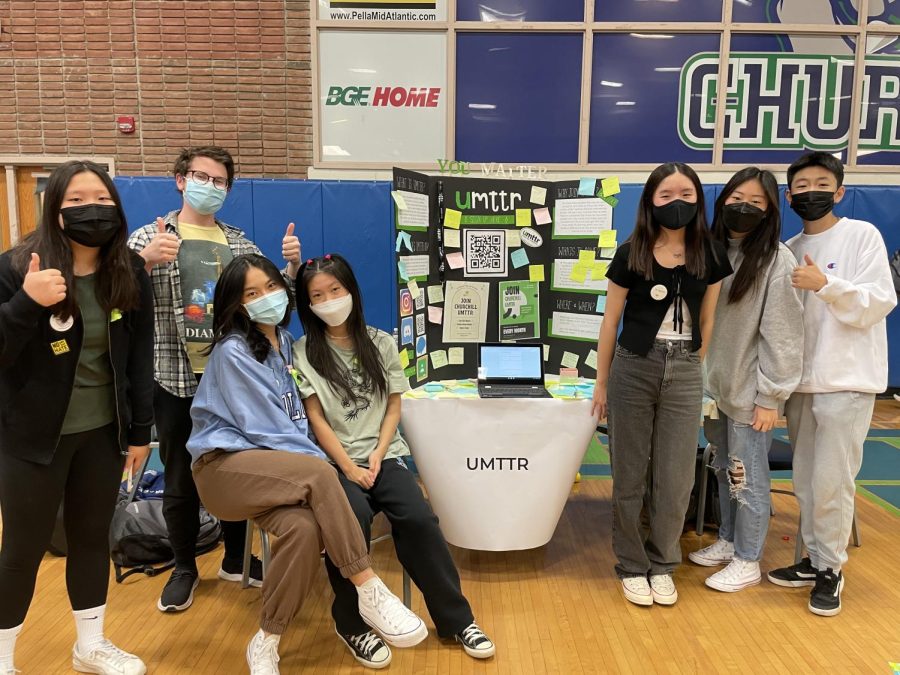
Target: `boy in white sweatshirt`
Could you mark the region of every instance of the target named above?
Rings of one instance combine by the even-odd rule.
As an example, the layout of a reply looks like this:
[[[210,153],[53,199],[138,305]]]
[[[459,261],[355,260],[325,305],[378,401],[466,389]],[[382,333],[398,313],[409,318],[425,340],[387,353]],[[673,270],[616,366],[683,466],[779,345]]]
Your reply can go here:
[[[831,616],[841,611],[842,572],[854,514],[855,478],[861,466],[863,446],[871,420],[876,395],[887,387],[887,342],[885,318],[897,303],[886,248],[880,233],[871,223],[834,216],[833,208],[844,196],[842,163],[827,152],[815,152],[799,158],[788,168],[788,201],[803,221],[803,232],[787,242],[799,262],[792,275],[792,285],[800,291],[804,309],[805,340],[802,377],[796,392],[789,398],[785,411],[793,452],[793,486],[800,506],[802,535],[809,557],[794,565],[768,572],[769,581],[788,587],[813,586],[807,608],[816,615]]]

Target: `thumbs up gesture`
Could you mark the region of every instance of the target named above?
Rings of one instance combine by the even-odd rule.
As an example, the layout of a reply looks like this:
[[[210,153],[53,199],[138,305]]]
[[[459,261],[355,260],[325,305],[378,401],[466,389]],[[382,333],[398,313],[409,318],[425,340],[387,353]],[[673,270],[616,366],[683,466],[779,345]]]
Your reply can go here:
[[[30,298],[43,307],[50,307],[62,301],[66,296],[66,284],[65,279],[60,271],[56,269],[40,270],[40,256],[33,251],[23,284],[23,289]]]
[[[827,279],[825,275],[807,253],[804,257],[804,264],[796,266],[792,274],[792,285],[795,288],[817,292],[827,284]]]
[[[177,235],[167,232],[164,220],[160,217],[156,218],[157,230],[151,241],[139,254],[146,260],[148,270],[154,266],[160,264],[164,264],[173,261],[177,256],[180,244]]]
[[[282,253],[283,257],[289,264],[290,270],[294,275],[299,267],[301,257],[301,246],[299,238],[294,234],[295,228],[294,222],[288,224],[285,234],[282,241]]]

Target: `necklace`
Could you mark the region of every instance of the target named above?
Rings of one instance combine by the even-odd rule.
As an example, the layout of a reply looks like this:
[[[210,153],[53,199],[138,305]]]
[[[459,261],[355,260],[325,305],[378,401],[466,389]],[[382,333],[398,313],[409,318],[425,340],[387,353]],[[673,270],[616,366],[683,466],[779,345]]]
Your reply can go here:
[[[334,340],[347,340],[351,339],[351,335],[341,336],[336,336],[326,331],[326,335],[330,338]]]
[[[669,251],[669,252],[674,258],[679,259],[684,257],[684,251],[677,252],[668,246],[669,245],[661,244],[654,247],[656,249],[664,248]]]

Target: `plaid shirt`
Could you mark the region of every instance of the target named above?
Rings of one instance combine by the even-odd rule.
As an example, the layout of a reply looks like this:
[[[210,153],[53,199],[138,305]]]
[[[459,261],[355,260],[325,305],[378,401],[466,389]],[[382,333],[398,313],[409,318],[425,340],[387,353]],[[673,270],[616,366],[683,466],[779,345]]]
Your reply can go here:
[[[169,393],[182,398],[192,397],[197,391],[197,378],[193,371],[186,349],[186,336],[184,322],[184,310],[178,258],[171,262],[154,266],[150,275],[154,298],[155,337],[154,342],[154,368],[155,380]],[[263,255],[258,247],[245,237],[244,232],[216,219],[215,224],[221,228],[233,255],[252,254]],[[159,231],[155,222],[134,231],[129,238],[128,246],[139,254]],[[166,231],[181,238],[177,229],[179,210],[173,210],[164,217]],[[282,272],[289,288],[293,292],[294,280],[287,275],[286,268]]]

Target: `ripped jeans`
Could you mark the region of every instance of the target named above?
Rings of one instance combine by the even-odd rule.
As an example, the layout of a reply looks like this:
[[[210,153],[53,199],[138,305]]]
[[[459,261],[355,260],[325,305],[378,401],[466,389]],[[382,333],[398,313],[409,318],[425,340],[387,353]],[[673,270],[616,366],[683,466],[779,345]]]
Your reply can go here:
[[[718,480],[721,515],[722,522],[719,531],[719,537],[734,544],[735,556],[745,561],[757,561],[761,559],[769,524],[771,499],[768,454],[772,438],[771,432],[757,432],[749,425],[734,421],[719,410],[719,419],[705,421],[704,432],[708,441],[714,445],[712,465]]]

